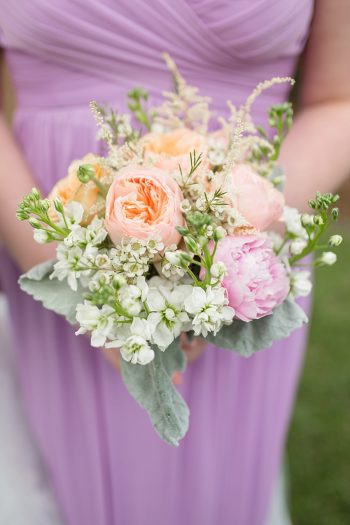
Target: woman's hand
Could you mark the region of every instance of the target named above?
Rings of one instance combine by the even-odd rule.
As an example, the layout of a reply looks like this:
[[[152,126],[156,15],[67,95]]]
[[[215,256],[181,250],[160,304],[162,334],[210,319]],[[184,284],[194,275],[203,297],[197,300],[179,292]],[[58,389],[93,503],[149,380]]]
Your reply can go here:
[[[189,364],[197,360],[201,355],[206,347],[207,343],[203,338],[199,337],[193,337],[190,341],[186,333],[182,333],[180,336],[180,344],[182,349],[185,353],[187,359],[187,363]]]

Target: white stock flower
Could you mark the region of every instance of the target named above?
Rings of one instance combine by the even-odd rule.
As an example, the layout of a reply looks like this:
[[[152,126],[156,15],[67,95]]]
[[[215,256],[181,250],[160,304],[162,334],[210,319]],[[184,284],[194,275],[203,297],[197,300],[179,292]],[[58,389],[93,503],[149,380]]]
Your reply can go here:
[[[221,261],[218,261],[212,265],[210,271],[212,276],[215,280],[219,280],[221,281],[227,274],[227,268],[225,264]]]
[[[68,246],[72,246],[76,245],[81,246],[91,245],[89,246],[96,246],[100,244],[104,241],[107,236],[107,232],[103,226],[103,222],[101,219],[95,218],[87,227],[83,227],[78,224],[73,225],[70,234],[65,238],[64,243]]]
[[[138,277],[135,284],[128,285],[121,288],[118,293],[118,297],[120,302],[122,306],[129,314],[129,315],[136,316],[142,311],[143,307],[143,302],[146,299],[148,291],[148,286],[145,279],[142,275],[142,277]]]
[[[68,226],[72,226],[78,224],[82,221],[84,210],[83,206],[79,203],[75,201],[71,201],[71,202],[64,206],[64,211]]]
[[[149,344],[142,336],[133,335],[128,338],[120,349],[120,352],[124,360],[135,364],[147,365],[153,360],[155,355],[154,351]]]
[[[282,219],[286,226],[287,231],[295,235],[295,236],[307,239],[307,231],[303,228],[301,220],[301,216],[299,212],[296,208],[285,206],[283,213],[283,219]]]
[[[117,328],[114,340],[106,344],[106,348],[119,348],[123,359],[134,364],[139,364],[146,365],[154,359],[154,352],[149,343],[152,337],[153,327],[147,320],[136,317],[130,325]]]
[[[312,289],[312,283],[310,277],[310,271],[296,271],[291,274],[290,279],[291,288],[290,293],[293,297],[305,296],[309,295]]]
[[[201,335],[205,338],[209,332],[217,333],[224,324],[232,322],[234,314],[233,308],[227,306],[228,302],[224,288],[213,288],[209,286],[205,289],[198,287],[193,287],[191,295],[188,295],[185,300],[185,309],[189,314],[193,316],[192,325],[195,335]]]
[[[102,219],[95,217],[91,223],[85,228],[86,232],[85,237],[86,235],[86,242],[94,246],[102,243],[106,238],[108,234],[106,229],[104,227],[104,222]]]
[[[50,279],[56,278],[60,281],[67,279],[68,284],[72,290],[77,291],[77,280],[80,276],[81,272],[76,270],[79,266],[83,253],[82,249],[76,246],[69,248],[63,244],[59,244],[56,253],[58,261],[54,265],[54,272],[50,275]]]
[[[179,266],[174,265],[169,262],[164,262],[163,260],[161,267],[161,271],[166,278],[175,281],[181,279],[185,274],[186,273],[184,269]]]
[[[293,255],[300,255],[307,245],[307,241],[304,239],[298,238],[294,240],[293,240],[290,245],[290,253]]]
[[[167,286],[159,286],[159,288],[150,287],[146,300],[148,308],[150,312],[147,319],[154,329],[153,333],[152,340],[161,350],[165,350],[180,333],[188,328],[189,317],[184,310],[184,301],[187,295],[191,293],[192,287],[188,285],[178,285],[172,290]]]
[[[76,311],[76,319],[80,326],[79,330],[76,333],[76,335],[84,334],[91,331],[91,345],[95,347],[101,347],[105,345],[107,339],[110,335],[115,319],[115,313],[112,307],[104,304],[101,309],[85,300],[84,304],[78,304]]]
[[[172,265],[176,266],[180,266],[181,260],[181,251],[179,250],[175,251],[166,251],[165,254],[165,259]]]

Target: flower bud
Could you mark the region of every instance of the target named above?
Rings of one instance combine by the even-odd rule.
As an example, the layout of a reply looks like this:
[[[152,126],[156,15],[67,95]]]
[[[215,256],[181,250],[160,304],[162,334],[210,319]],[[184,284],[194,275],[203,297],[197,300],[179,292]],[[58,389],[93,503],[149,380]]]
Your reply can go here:
[[[214,231],[213,239],[217,242],[218,241],[226,236],[227,234],[226,230],[221,226],[218,226]]]
[[[192,236],[189,235],[184,237],[184,241],[188,249],[193,253],[197,253],[198,251],[198,246],[195,240]]]
[[[339,209],[337,208],[333,208],[331,214],[332,212],[332,216],[333,220],[337,220],[339,216]]]
[[[29,194],[32,199],[36,200],[40,200],[41,198],[41,196],[39,190],[37,188],[33,187],[30,194]]]
[[[50,241],[50,236],[48,232],[44,230],[40,229],[36,229],[33,234],[34,238],[35,241],[40,244],[44,244]]]
[[[198,239],[198,243],[202,248],[208,244],[208,238],[205,236],[200,236]]]
[[[63,206],[61,201],[59,200],[61,199],[56,198],[54,201],[54,206],[57,212],[62,213],[63,211]]]
[[[324,221],[321,215],[315,215],[314,218],[314,223],[319,226],[324,224]]]
[[[320,258],[319,258],[318,262],[325,265],[333,265],[336,261],[337,259],[337,255],[333,252],[324,252]]]
[[[301,216],[301,222],[303,226],[310,226],[314,224],[314,219],[313,215],[307,214],[306,213]]]
[[[28,221],[32,227],[36,229],[40,229],[42,228],[42,224],[36,219],[34,217],[30,217],[28,220]]]
[[[180,207],[180,208],[183,213],[187,213],[191,211],[191,204],[189,200],[187,199],[185,199],[181,202]]]
[[[339,246],[342,243],[343,239],[341,235],[334,235],[332,236],[331,236],[328,242],[330,246],[335,247]]]
[[[119,289],[126,284],[126,280],[122,275],[118,274],[116,274],[113,278],[112,284],[114,287],[114,288],[118,290]]]
[[[95,175],[95,170],[92,165],[87,164],[83,164],[79,166],[77,174],[78,179],[83,183],[87,183],[91,178],[91,177]]]
[[[181,268],[186,269],[188,268],[189,264],[193,261],[192,257],[185,252],[180,252],[180,264]]]

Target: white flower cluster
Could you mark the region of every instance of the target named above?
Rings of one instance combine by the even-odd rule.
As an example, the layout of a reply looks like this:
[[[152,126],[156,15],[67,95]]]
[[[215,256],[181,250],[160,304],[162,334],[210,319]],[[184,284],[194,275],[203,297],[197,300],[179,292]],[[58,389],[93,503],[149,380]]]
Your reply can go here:
[[[150,261],[164,251],[164,244],[156,239],[140,240],[132,238],[121,242],[117,247],[109,248],[102,246],[108,235],[102,219],[95,217],[87,227],[80,224],[83,216],[83,208],[79,203],[73,202],[64,208],[64,215],[60,221],[70,228],[70,233],[66,236],[63,242],[58,245],[57,252],[57,261],[54,266],[54,270],[50,277],[52,279],[56,278],[61,281],[67,279],[68,285],[76,292],[78,288],[79,279],[83,287],[88,287],[92,291],[96,290],[98,283],[109,283],[116,275],[123,276],[124,281],[130,284],[137,278],[146,274],[149,268]]]
[[[295,298],[299,297],[308,296],[312,289],[312,284],[311,275],[310,271],[292,271],[290,274],[290,296]]]
[[[150,362],[154,357],[153,345],[157,345],[163,352],[183,331],[193,330],[195,334],[206,337],[210,331],[215,335],[224,324],[230,324],[234,316],[234,310],[228,306],[228,301],[225,290],[220,286],[213,287],[208,285],[205,289],[187,284],[175,284],[166,279],[158,277],[152,277],[147,283],[144,277],[139,277],[133,285],[124,285],[118,291],[114,306],[104,305],[100,308],[88,301],[77,306],[77,320],[80,325],[77,335],[91,331],[91,345],[96,346],[104,346],[112,348],[120,348],[122,357],[127,361],[144,365]]]

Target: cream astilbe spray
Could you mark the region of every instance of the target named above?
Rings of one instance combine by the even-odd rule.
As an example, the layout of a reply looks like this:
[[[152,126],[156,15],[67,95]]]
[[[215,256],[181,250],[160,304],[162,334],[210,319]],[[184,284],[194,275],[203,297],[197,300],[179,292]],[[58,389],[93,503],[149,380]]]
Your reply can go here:
[[[167,52],[162,55],[172,76],[175,90],[174,92],[163,92],[164,102],[160,107],[153,108],[154,125],[166,130],[173,129],[179,127],[188,127],[195,130],[200,133],[207,134],[208,127],[208,123],[212,115],[209,106],[212,98],[200,95],[198,88],[188,84],[179,71],[175,63]]]
[[[233,132],[231,144],[228,151],[226,161],[224,167],[225,177],[229,174],[240,157],[241,149],[241,144],[244,133],[248,130],[250,122],[249,118],[252,106],[256,99],[266,90],[277,84],[289,83],[293,86],[295,84],[295,80],[290,77],[273,77],[272,79],[259,83],[248,97],[243,105],[239,109],[236,115],[234,115],[235,121],[235,126]],[[261,141],[261,137],[256,136],[257,143]],[[253,141],[254,136],[250,139]]]

